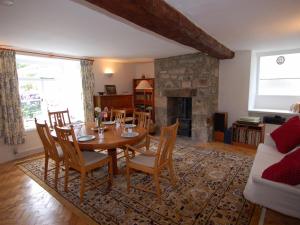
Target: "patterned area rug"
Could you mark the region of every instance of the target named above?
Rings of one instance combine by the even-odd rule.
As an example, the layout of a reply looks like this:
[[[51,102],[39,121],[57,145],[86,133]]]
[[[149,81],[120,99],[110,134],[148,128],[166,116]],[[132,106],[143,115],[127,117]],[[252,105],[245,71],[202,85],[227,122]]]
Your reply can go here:
[[[107,191],[106,184],[95,189],[85,193],[83,204],[79,204],[79,178],[72,180],[69,184],[69,192],[63,192],[64,177],[63,179],[64,172],[60,171],[60,178],[57,193],[66,200],[71,203],[99,224],[120,224],[124,225],[143,224],[181,224],[188,225],[205,224],[209,225],[218,224],[228,224],[245,225],[249,224],[254,210],[254,205],[244,199],[242,193],[248,177],[253,161],[252,157],[236,154],[202,149],[190,146],[178,145],[177,143],[174,153],[174,165],[178,180],[175,188],[166,180],[161,179],[162,201],[158,200],[155,195],[132,189],[128,195],[126,188],[126,182],[125,175],[119,175],[115,177],[113,187],[111,191]],[[49,186],[45,189],[53,189],[54,169],[49,173],[47,183],[43,182],[44,164],[44,158],[24,162],[18,166],[39,183]],[[152,184],[152,178],[141,173],[133,173],[132,178],[132,184]],[[104,168],[94,173],[89,179],[98,179],[108,171]],[[119,168],[124,167],[124,160],[119,160]],[[73,171],[73,176],[78,176],[77,172]],[[155,143],[151,148],[155,148]]]

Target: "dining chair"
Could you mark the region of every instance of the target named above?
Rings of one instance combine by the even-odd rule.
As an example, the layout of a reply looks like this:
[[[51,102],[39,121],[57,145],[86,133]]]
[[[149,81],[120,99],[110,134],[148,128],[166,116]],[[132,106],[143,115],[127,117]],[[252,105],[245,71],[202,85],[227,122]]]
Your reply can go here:
[[[134,111],[133,116],[134,120],[133,118],[134,123],[136,123],[137,127],[141,127],[146,129],[147,130],[147,134],[144,139],[139,142],[132,147],[139,148],[139,149],[145,147],[147,148],[147,145],[149,148],[150,140],[149,132],[151,121],[151,114],[148,112],[140,112]],[[132,156],[135,156],[135,154],[134,150],[132,150],[128,149],[132,152]]]
[[[68,107],[66,110],[58,111],[52,111],[52,112],[48,110],[49,121],[51,129],[52,128],[54,128],[54,123],[58,124],[58,126],[65,126],[66,124],[70,124],[71,122]]]
[[[126,112],[126,110],[111,109],[111,113],[110,118],[111,122],[114,118],[114,120],[119,120],[121,124],[125,124]]]
[[[170,180],[172,185],[175,186],[176,182],[175,173],[173,165],[173,160],[172,156],[177,134],[177,130],[179,125],[178,119],[176,123],[170,126],[162,127],[156,152],[150,150],[149,148],[145,151],[135,147],[127,145],[125,150],[126,164],[127,190],[129,193],[131,187],[137,189],[144,191],[149,192],[156,194],[159,199],[161,194],[159,179],[161,177],[166,178]],[[132,171],[140,171],[152,175],[156,189],[156,193],[146,188],[131,185],[130,180],[130,176]],[[131,158],[130,159],[128,151],[131,149],[141,154]],[[170,176],[166,177],[161,175],[162,170],[167,168]]]
[[[55,188],[57,188],[57,184],[60,167],[60,163],[64,160],[64,156],[63,152],[60,146],[56,145],[56,144],[52,136],[51,136],[49,128],[46,122],[42,123],[38,123],[36,117],[35,119],[35,123],[37,131],[42,142],[44,148],[45,158],[45,163],[44,180],[47,180],[48,168],[49,159],[51,159],[55,161]]]
[[[99,152],[89,151],[81,151],[78,144],[74,131],[72,124],[70,128],[62,127],[55,126],[56,135],[64,153],[65,173],[65,180],[64,189],[67,193],[68,189],[69,173],[70,167],[80,173],[80,201],[82,204],[83,196],[85,191],[108,182],[109,187],[111,188],[113,180],[112,173],[112,160],[111,156]],[[96,169],[103,167],[103,166],[107,165],[108,169],[108,177],[101,181],[97,182],[93,182],[89,181],[92,185],[86,187],[86,177],[87,173],[91,172]]]
[[[133,123],[135,123],[138,127],[142,127],[147,129],[149,131],[150,126],[151,116],[150,112],[142,112],[134,111],[133,114]]]

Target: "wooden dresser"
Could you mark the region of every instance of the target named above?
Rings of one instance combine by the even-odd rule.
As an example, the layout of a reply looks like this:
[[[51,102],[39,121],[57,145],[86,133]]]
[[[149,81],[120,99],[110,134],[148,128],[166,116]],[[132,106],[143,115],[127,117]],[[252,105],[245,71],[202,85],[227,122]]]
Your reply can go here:
[[[128,113],[133,112],[134,107],[133,104],[133,95],[105,95],[101,96],[94,96],[93,100],[94,102],[94,107],[100,107],[103,111],[104,107],[108,107],[109,110],[113,108],[114,109],[125,109]]]

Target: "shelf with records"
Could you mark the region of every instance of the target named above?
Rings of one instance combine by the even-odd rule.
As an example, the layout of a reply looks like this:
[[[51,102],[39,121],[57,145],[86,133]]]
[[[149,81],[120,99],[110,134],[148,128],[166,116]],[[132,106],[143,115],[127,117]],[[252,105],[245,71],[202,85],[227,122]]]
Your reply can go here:
[[[234,145],[238,145],[246,147],[255,148],[257,148],[258,145],[264,141],[264,135],[265,125],[262,123],[257,123],[259,124],[253,123],[254,124],[248,123],[247,124],[243,123],[235,122],[233,125],[232,142]]]

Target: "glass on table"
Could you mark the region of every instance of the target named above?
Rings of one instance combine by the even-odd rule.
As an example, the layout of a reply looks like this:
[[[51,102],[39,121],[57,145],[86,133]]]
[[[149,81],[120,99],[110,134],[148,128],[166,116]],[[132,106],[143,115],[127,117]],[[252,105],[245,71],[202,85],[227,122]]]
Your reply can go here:
[[[102,126],[101,125],[98,129],[99,138],[101,139],[104,138],[104,127]]]
[[[74,132],[76,137],[78,137],[82,136],[82,130],[81,132],[82,126],[82,124],[81,124],[74,126]]]
[[[115,120],[116,128],[119,128],[120,127],[120,123],[119,119],[117,119]]]

